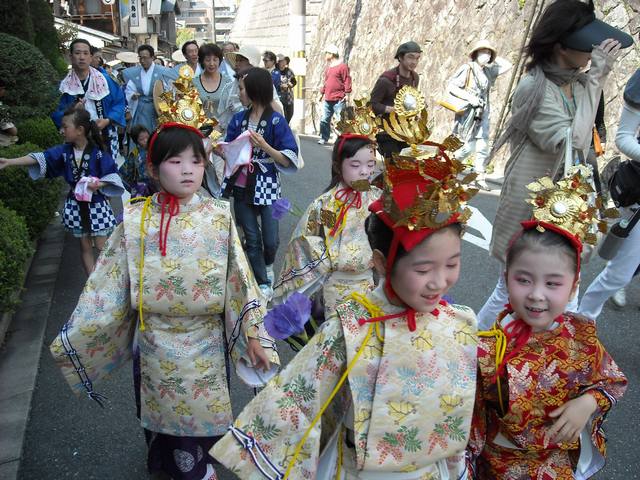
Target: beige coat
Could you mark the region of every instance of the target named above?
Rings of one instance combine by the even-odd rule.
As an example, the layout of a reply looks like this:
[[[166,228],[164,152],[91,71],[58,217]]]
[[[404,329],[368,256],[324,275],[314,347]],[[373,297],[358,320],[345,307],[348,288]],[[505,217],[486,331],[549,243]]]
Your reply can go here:
[[[567,127],[572,126],[572,138],[574,153],[582,151],[585,157],[591,143],[595,117],[602,89],[614,61],[600,49],[595,47],[592,56],[592,64],[585,85],[575,82],[574,87],[575,108],[571,100],[568,105],[559,86],[548,80],[545,81],[545,91],[541,106],[529,125],[527,136],[519,145],[511,144],[511,155],[506,165],[504,182],[493,227],[493,234],[490,247],[491,254],[504,263],[509,242],[520,228],[520,222],[531,218],[531,206],[524,201],[530,197],[526,185],[543,176],[560,173],[564,158],[566,133]],[[513,104],[518,104],[518,96],[529,95],[533,84],[533,77],[527,74],[519,83],[514,94]]]

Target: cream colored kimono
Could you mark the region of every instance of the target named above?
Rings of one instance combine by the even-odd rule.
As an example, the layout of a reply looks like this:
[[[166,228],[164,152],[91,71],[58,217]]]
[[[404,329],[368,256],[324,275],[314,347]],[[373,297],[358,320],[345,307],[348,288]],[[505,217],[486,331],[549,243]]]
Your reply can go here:
[[[100,399],[93,389],[94,385],[130,358],[139,305],[141,246],[141,227],[147,232],[144,236],[142,292],[144,330],[137,331],[141,373],[141,425],[150,430],[176,436],[213,436],[223,434],[232,418],[225,364],[227,353],[231,358],[239,376],[250,385],[259,385],[275,374],[276,364],[267,375],[253,370],[246,355],[247,337],[260,338],[275,365],[278,361],[275,345],[262,326],[265,310],[239,240],[228,202],[195,197],[190,204],[180,206],[180,213],[171,219],[168,232],[166,256],[161,256],[158,243],[161,212],[155,196],[147,206],[142,202],[125,206],[124,221],[112,234],[87,283],[72,316],[51,345],[51,350],[65,377],[75,392]]]
[[[350,208],[347,212],[343,229],[332,238],[329,233],[335,225],[337,206],[335,196],[338,187],[334,187],[317,198],[311,203],[298,223],[288,246],[280,276],[274,287],[274,303],[283,303],[295,290],[309,296],[321,290],[324,302],[325,318],[335,311],[336,306],[353,292],[364,292],[373,289],[372,253],[364,227],[364,223],[369,214],[368,206],[380,197],[381,191],[373,186],[370,191],[362,192],[362,201],[360,209]]]
[[[349,300],[340,305],[315,336],[243,411],[235,421],[229,433],[212,448],[211,454],[242,479],[281,478],[292,463],[289,479],[454,479],[465,478],[464,450],[468,439],[474,400],[476,372],[476,322],[474,313],[465,306],[445,305],[431,313],[416,313],[416,331],[407,329],[407,315],[375,324],[358,322],[371,316],[361,303]],[[366,296],[386,314],[399,313],[403,310],[388,303],[381,285]],[[296,448],[315,417],[320,417],[297,455]],[[332,401],[327,400],[343,375],[348,378]],[[330,403],[330,408],[321,418],[319,413],[325,401]]]

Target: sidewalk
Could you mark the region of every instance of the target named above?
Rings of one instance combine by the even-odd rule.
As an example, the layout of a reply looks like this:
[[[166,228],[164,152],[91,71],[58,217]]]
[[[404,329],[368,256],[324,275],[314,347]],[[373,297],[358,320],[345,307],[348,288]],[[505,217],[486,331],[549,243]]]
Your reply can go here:
[[[61,259],[64,243],[64,231],[59,218],[55,217],[49,225],[39,241],[25,284],[20,304],[9,325],[4,343],[0,349],[0,408],[0,480],[13,480],[17,478],[21,455],[42,348],[43,339]]]

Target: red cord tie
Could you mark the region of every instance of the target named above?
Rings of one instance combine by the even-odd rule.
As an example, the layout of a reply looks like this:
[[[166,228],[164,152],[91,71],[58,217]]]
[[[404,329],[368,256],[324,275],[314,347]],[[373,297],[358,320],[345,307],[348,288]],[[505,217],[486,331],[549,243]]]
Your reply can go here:
[[[416,322],[416,312],[413,308],[409,308],[399,313],[395,314],[385,315],[386,316],[367,318],[369,319],[362,318],[358,319],[359,326],[362,326],[368,323],[384,322],[384,321],[396,318],[400,318],[407,315],[407,324],[408,328],[411,332],[416,331],[417,327]],[[435,316],[439,316],[440,312],[438,308],[434,309],[430,313]],[[438,303],[442,306],[446,306],[447,304],[446,300],[441,299]]]
[[[531,336],[532,330],[530,325],[527,324],[520,318],[513,321],[503,328],[503,332],[507,338],[507,344],[513,343],[513,347],[504,357],[497,369],[494,380],[505,373],[506,366],[510,359],[514,358],[527,343]],[[561,334],[564,337],[571,336],[564,324],[564,316],[560,315],[553,320],[563,326],[563,330]],[[510,303],[506,303],[504,312],[498,317],[498,323],[508,315],[513,313],[513,309]]]
[[[158,194],[158,199],[161,203],[161,215],[159,237],[159,246],[162,256],[166,256],[167,240],[170,222],[172,217],[176,216],[179,212],[179,201],[177,197],[169,193],[163,192]],[[168,217],[165,223],[165,213],[167,213]]]
[[[362,203],[362,199],[361,192],[353,190],[350,186],[342,189],[337,190],[335,194],[335,199],[343,203],[343,205],[340,210],[337,220],[329,234],[332,238],[337,232],[344,219],[345,216],[349,208],[361,209]]]

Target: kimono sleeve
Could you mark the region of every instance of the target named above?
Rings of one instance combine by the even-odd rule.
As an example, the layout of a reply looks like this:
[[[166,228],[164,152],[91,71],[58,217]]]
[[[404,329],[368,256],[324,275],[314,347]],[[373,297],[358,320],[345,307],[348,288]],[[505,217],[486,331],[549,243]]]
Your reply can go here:
[[[286,120],[281,114],[274,112],[272,119],[273,127],[273,142],[272,147],[280,152],[290,160],[290,166],[284,167],[276,162],[276,168],[284,173],[294,173],[302,166],[299,157],[299,149],[294,135]]]
[[[38,162],[36,165],[30,165],[28,169],[29,174],[32,179],[48,178],[52,178],[65,175],[65,166],[64,145],[57,145],[43,152],[36,152],[28,154]]]
[[[59,100],[58,105],[55,111],[50,115],[57,129],[61,128],[61,122],[65,112],[72,104],[76,102],[76,98],[65,93],[64,93]]]
[[[279,278],[274,287],[274,303],[283,303],[293,293],[297,291],[309,297],[322,288],[324,282],[331,271],[331,262],[327,252],[320,216],[323,204],[321,196],[311,204],[300,219],[294,231],[285,253],[284,262]]]
[[[267,333],[263,324],[263,319],[266,313],[265,306],[240,241],[234,221],[230,220],[229,225],[228,259],[224,313],[225,317],[225,325],[229,354],[239,377],[247,384],[251,386],[262,386],[267,382],[277,373],[279,362],[275,341]],[[267,372],[260,371],[253,367],[247,353],[248,338],[257,338],[265,349],[271,363],[271,369]]]
[[[227,142],[231,142],[237,138],[241,133],[241,122],[244,115],[237,113],[232,118],[227,127],[227,131],[225,141]]]
[[[129,275],[123,225],[121,224],[114,230],[96,264],[95,270],[90,276],[69,321],[64,325],[50,346],[50,350],[64,377],[76,394],[84,394],[100,402],[102,397],[94,391],[94,384],[107,377],[131,358],[131,348],[135,326],[135,313],[131,308]]]
[[[242,479],[282,478],[290,462],[294,462],[289,479],[315,479],[321,446],[322,418],[318,420],[311,430],[299,454],[294,459],[294,451],[315,418],[320,416],[320,411],[336,387],[346,368],[346,353],[345,342],[339,318],[335,315],[323,325],[319,331],[301,351],[296,355],[282,372],[277,376],[247,405],[226,434],[210,451],[211,455]]]
[[[592,376],[590,384],[583,389],[582,393],[587,393],[593,395],[597,403],[598,407],[594,415],[590,431],[591,440],[593,444],[600,452],[603,457],[606,451],[605,438],[602,428],[603,423],[607,414],[612,407],[616,405],[626,390],[627,386],[627,379],[600,342],[596,339],[595,343],[596,351],[592,365]]]
[[[109,86],[109,100],[110,100],[105,116],[118,126],[124,127],[126,124],[125,113],[126,105],[126,101],[124,93],[122,89],[110,76],[103,74],[106,79]]]
[[[103,152],[98,152],[99,171],[98,176],[105,185],[99,190],[104,194],[108,196],[115,197],[121,196],[124,192],[124,186],[121,178],[119,174],[117,165],[109,153]]]
[[[481,455],[486,441],[487,427],[487,413],[484,395],[484,391],[482,373],[478,368],[476,383],[476,390],[474,408],[472,418],[469,440],[466,451],[466,458],[468,467],[471,472],[475,472],[475,466],[477,458]]]

